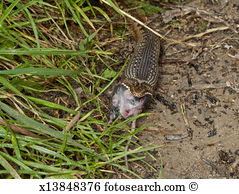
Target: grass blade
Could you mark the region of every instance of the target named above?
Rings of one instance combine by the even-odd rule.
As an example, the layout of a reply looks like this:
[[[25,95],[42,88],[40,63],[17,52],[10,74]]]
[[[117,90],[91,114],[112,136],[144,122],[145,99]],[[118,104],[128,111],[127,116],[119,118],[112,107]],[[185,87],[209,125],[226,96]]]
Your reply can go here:
[[[25,8],[25,10],[29,18],[30,22],[31,23],[35,38],[37,44],[37,48],[40,48],[40,46],[38,32],[36,25],[33,19],[31,14],[27,8]]]
[[[32,101],[42,105],[46,106],[50,108],[63,110],[70,113],[70,114],[74,114],[74,116],[77,112],[77,111],[70,109],[64,106],[62,106],[58,104],[52,102],[37,98],[29,96],[26,96],[26,98]]]
[[[41,177],[37,175],[37,173],[30,168],[19,160],[5,153],[0,151],[0,155],[3,157],[4,157],[13,162],[19,166],[24,170],[25,170],[27,174],[30,173],[31,173],[35,174],[37,178],[39,178]]]
[[[19,2],[21,0],[15,0],[17,1],[13,1],[13,2],[4,12],[1,16],[0,19],[0,24],[2,24],[5,19],[6,19],[13,9]]]
[[[76,20],[80,27],[85,36],[88,37],[89,35],[84,28],[82,24],[77,15],[73,9],[73,8],[68,0],[64,0],[64,2],[65,2],[67,6],[70,10],[75,20]]]
[[[16,179],[21,179],[21,178],[14,168],[10,165],[6,159],[1,155],[0,156],[0,163],[9,173],[10,174]]]
[[[70,70],[58,69],[42,68],[38,68],[31,67],[27,68],[19,68],[7,70],[2,70],[0,71],[0,75],[18,75],[29,74],[43,76],[51,76],[49,75],[56,76],[70,76],[79,74],[82,72],[79,70]]]
[[[21,92],[10,83],[9,82],[8,80],[1,76],[0,77],[0,83],[4,85],[4,86],[12,91],[16,94],[20,96],[24,96]]]
[[[34,129],[42,133],[47,134],[58,139],[63,140],[64,136],[64,134],[53,129],[49,127],[30,118],[25,115],[20,113],[13,109],[11,107],[0,101],[0,109],[1,109],[10,115],[21,123]],[[69,137],[67,137],[67,144],[73,145],[78,147],[79,148],[83,150],[81,151],[87,152],[95,156],[100,159],[105,161],[106,160],[105,157],[101,156],[101,155],[77,142],[71,138]]]
[[[0,54],[17,55],[77,55],[84,56],[91,51],[86,50],[82,51],[66,50],[55,49],[47,48],[31,48],[29,49],[18,49],[4,50],[0,50]]]
[[[93,24],[84,12],[76,3],[73,2],[75,1],[71,1],[77,12],[78,11],[81,15],[93,29],[96,30]]]
[[[102,0],[103,2],[109,5],[117,12],[121,15],[124,16],[117,6],[115,6],[115,4],[110,0]]]

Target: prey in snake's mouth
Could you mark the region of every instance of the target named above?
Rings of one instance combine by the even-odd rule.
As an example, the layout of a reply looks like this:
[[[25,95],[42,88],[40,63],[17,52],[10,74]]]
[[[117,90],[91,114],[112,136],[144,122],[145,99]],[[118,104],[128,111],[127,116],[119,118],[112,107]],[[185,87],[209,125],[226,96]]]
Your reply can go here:
[[[135,116],[141,113],[144,105],[148,97],[146,96],[140,98],[135,96],[131,94],[130,90],[125,86],[123,84],[119,84],[115,89],[113,93],[112,102],[110,113],[110,119],[109,124],[111,124],[115,119],[121,115],[124,119],[126,119],[130,117]]]

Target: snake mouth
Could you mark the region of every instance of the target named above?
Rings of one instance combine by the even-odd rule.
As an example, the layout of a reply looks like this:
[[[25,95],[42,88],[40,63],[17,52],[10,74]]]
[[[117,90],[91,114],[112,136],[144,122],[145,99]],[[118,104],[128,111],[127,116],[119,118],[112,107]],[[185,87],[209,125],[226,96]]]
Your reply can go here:
[[[137,80],[134,80],[130,79],[128,80],[126,82],[126,80],[122,83],[121,84],[127,88],[134,97],[141,98],[147,95],[148,95],[152,96],[153,92],[153,90],[151,86],[150,86],[145,82],[141,82]]]

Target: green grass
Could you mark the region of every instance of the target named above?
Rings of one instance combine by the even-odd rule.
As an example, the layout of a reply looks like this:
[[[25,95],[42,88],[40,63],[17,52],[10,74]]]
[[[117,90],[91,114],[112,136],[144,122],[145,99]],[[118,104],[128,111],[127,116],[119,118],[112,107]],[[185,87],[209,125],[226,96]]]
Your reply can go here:
[[[89,0],[77,1],[73,0],[55,1],[32,0],[24,1],[5,0],[0,3],[0,118],[0,178],[109,178],[112,173],[126,171],[130,173],[135,177],[140,178],[140,176],[124,167],[124,155],[130,155],[130,161],[138,160],[143,161],[144,157],[136,155],[140,152],[146,152],[159,146],[143,147],[134,141],[135,149],[124,153],[124,146],[130,136],[129,133],[117,132],[122,129],[130,130],[126,124],[137,118],[132,118],[109,126],[103,133],[101,129],[106,125],[108,114],[107,108],[102,101],[104,97],[104,93],[111,85],[123,70],[116,72],[114,67],[119,64],[112,56],[112,51],[99,46],[98,36],[104,30],[111,34],[115,30],[111,20],[117,12],[110,15],[103,7],[91,5]],[[68,124],[79,111],[81,111],[80,119],[68,131],[64,130]],[[22,131],[28,131],[35,135],[34,137],[16,132],[12,126],[18,127]],[[134,135],[145,128],[141,127],[135,130]],[[78,94],[76,88],[81,88],[82,92]],[[74,31],[71,26],[75,27]]]

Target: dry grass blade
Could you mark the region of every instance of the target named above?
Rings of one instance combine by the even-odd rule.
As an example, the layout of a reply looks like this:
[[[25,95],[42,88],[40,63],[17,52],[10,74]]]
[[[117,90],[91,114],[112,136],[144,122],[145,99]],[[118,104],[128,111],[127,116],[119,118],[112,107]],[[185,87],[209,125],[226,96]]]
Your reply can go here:
[[[207,34],[212,33],[218,31],[222,31],[230,29],[230,27],[226,26],[220,26],[222,27],[218,27],[206,30],[206,31],[201,33],[189,36],[186,37],[180,40],[180,41],[184,41],[195,38],[199,38]],[[239,28],[239,25],[236,25],[237,28]]]
[[[68,132],[72,127],[79,119],[81,115],[81,110],[78,111],[78,112],[71,120],[67,125],[65,129],[66,132]]]

